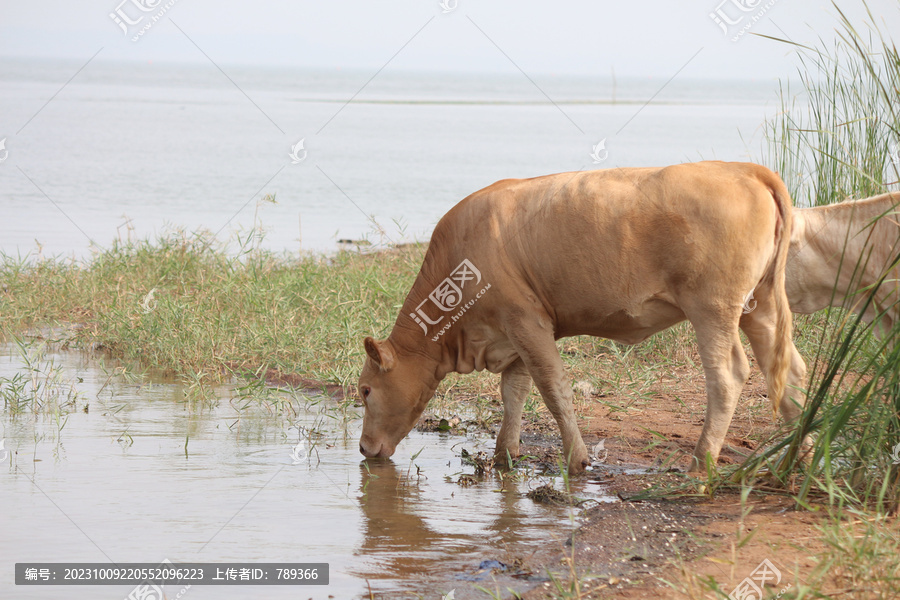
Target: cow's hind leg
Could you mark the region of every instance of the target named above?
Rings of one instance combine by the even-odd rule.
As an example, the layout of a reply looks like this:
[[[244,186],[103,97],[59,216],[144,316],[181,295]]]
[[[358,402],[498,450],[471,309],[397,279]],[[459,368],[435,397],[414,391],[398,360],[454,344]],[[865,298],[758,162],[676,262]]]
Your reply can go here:
[[[715,318],[708,313],[697,319],[692,320],[697,335],[699,350],[706,378],[707,404],[705,422],[693,456],[689,470],[693,472],[702,471],[705,467],[707,455],[715,465],[722,447],[743,387],[749,375],[749,363],[742,346],[737,327],[737,315],[732,318]]]
[[[512,467],[511,461],[518,457],[522,417],[525,399],[531,387],[531,377],[522,359],[518,359],[501,373],[501,396],[503,404],[503,419],[497,438],[495,448],[495,463]]]
[[[787,375],[784,392],[778,399],[773,385],[774,351],[777,332],[773,298],[770,293],[757,293],[759,302],[755,309],[741,318],[740,326],[749,340],[758,364],[766,377],[768,394],[774,410],[780,412],[787,425],[796,421],[802,412],[805,398],[806,365],[793,343],[789,345],[790,365]],[[801,454],[808,460],[812,442],[811,438],[807,436],[801,443]]]
[[[507,324],[509,338],[531,376],[545,403],[559,426],[562,438],[564,456],[571,474],[581,473],[590,463],[588,452],[577,426],[573,402],[573,389],[556,346],[549,319],[546,315],[538,315],[530,313],[519,317]]]
[[[791,423],[800,415],[804,401],[803,391],[806,373],[806,365],[793,343],[790,344],[790,364],[784,392],[781,398],[775,398],[771,371],[774,358],[773,353],[777,334],[773,300],[770,293],[756,291],[758,303],[753,310],[741,317],[740,326],[750,342],[755,358],[766,378],[769,398],[775,408],[779,410],[786,422]]]

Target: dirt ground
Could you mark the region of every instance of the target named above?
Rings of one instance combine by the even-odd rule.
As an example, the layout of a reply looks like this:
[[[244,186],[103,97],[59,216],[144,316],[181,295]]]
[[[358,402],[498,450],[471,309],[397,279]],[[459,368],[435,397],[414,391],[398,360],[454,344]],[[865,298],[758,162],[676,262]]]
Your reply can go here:
[[[586,512],[574,540],[574,570],[582,580],[580,590],[583,598],[654,599],[717,597],[698,581],[712,577],[726,595],[752,575],[765,580],[765,597],[775,597],[780,591],[803,581],[816,565],[814,556],[825,549],[818,527],[824,515],[795,509],[793,501],[786,495],[750,494],[743,509],[738,492],[718,492],[712,500],[699,494],[658,500],[626,501],[599,505]],[[660,379],[658,389],[624,411],[595,392],[582,395],[578,412],[584,438],[590,450],[601,438],[608,453],[603,463],[613,466],[654,468],[658,474],[636,475],[599,469],[586,477],[598,479],[611,492],[627,499],[651,485],[680,484],[684,479],[675,473],[665,473],[661,460],[679,448],[681,452],[673,464],[683,469],[702,428],[706,403],[703,381],[697,372],[685,369]],[[775,428],[762,374],[754,370],[733,420],[719,464],[737,463]],[[542,418],[527,429],[542,432],[523,435],[523,453],[547,453],[547,440],[560,444],[553,423]],[[545,566],[565,573],[573,557],[571,548],[542,557]],[[523,596],[527,600],[551,598],[552,584],[545,583]],[[756,569],[766,560],[778,571]]]
[[[730,593],[767,559],[780,573],[778,580],[767,581],[766,597],[774,596],[781,590],[805,580],[815,566],[814,555],[824,549],[817,526],[822,515],[794,510],[789,497],[751,496],[743,510],[738,494],[719,493],[714,499],[689,499],[602,504],[588,511],[582,518],[587,522],[576,531],[573,556],[571,547],[548,556],[534,558],[544,561],[543,567],[565,574],[569,572],[569,561],[573,560],[583,598],[609,599],[715,598],[708,588],[700,586],[699,580],[713,578],[725,594]],[[554,598],[552,584],[544,583],[523,596],[527,600]],[[629,480],[622,488],[633,488],[634,476],[626,476]],[[738,540],[751,534],[750,541],[739,547]],[[742,512],[748,508],[750,512],[742,519]]]

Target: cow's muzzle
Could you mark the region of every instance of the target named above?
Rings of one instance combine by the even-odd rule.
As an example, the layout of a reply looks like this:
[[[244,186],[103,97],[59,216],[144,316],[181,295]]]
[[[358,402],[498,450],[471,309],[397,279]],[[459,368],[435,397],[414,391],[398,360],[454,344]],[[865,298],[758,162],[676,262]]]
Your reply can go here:
[[[359,450],[361,454],[367,458],[390,458],[398,447],[396,445],[384,440],[378,441],[373,441],[365,436],[359,437]]]
[[[374,444],[360,439],[359,449],[361,454],[367,458],[377,458],[388,457],[393,453],[386,453],[383,444]]]

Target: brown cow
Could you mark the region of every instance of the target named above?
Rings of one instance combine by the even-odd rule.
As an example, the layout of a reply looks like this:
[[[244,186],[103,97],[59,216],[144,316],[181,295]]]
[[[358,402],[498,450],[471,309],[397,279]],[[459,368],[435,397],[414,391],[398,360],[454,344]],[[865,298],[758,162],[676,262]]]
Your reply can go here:
[[[824,206],[795,210],[789,257],[786,268],[786,291],[793,312],[809,314],[830,306],[842,306],[858,312],[881,277],[888,274],[876,291],[873,301],[862,316],[866,322],[876,321],[875,333],[882,335],[890,330],[900,317],[900,266],[894,263],[900,250],[900,193],[887,193],[869,198]]]
[[[530,179],[500,181],[462,200],[437,225],[418,276],[387,340],[364,339],[367,358],[357,387],[366,409],[359,449],[366,457],[389,457],[416,422],[446,374],[486,369],[500,374],[504,415],[494,451],[499,460],[517,456],[524,400],[533,380],[561,431],[569,472],[581,472],[590,462],[576,423],[572,388],[554,341],[583,333],[632,345],[687,318],[695,328],[705,374],[708,400],[705,422],[690,467],[697,471],[708,455],[716,461],[750,367],[737,330],[743,329],[766,376],[771,400],[789,422],[801,412],[789,391],[804,375],[790,369],[794,348],[791,338],[791,315],[784,289],[784,271],[790,237],[792,213],[788,191],[778,176],[764,167],[746,163],[705,162],[658,168],[631,168],[557,174]],[[752,291],[751,312],[743,308]]]

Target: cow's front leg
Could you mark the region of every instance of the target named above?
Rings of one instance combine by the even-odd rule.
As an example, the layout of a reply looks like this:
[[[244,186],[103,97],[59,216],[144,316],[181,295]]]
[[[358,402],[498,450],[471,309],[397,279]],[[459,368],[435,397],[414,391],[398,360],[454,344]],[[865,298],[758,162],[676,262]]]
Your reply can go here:
[[[524,402],[531,388],[531,378],[525,365],[521,359],[517,359],[501,373],[501,396],[503,404],[503,419],[497,438],[495,448],[495,463],[512,469],[512,462],[518,455]]]
[[[562,436],[564,456],[571,474],[581,473],[590,463],[588,452],[577,426],[573,403],[573,393],[571,384],[556,346],[550,322],[546,315],[532,315],[523,315],[517,322],[509,324],[508,335],[514,347],[527,368],[546,405],[558,424]]]

